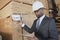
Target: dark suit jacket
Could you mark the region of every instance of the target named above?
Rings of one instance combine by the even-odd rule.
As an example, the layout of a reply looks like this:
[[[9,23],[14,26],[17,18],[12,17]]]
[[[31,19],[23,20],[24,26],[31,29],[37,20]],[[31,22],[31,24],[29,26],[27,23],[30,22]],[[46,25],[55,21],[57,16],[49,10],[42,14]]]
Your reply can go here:
[[[26,25],[23,27],[27,32],[32,33],[34,32],[36,37],[40,40],[58,40],[58,35],[55,22],[52,18],[49,18],[45,16],[43,20],[42,19],[42,24],[41,22],[38,32],[36,28],[36,23],[37,19],[34,21],[32,27],[30,28]]]

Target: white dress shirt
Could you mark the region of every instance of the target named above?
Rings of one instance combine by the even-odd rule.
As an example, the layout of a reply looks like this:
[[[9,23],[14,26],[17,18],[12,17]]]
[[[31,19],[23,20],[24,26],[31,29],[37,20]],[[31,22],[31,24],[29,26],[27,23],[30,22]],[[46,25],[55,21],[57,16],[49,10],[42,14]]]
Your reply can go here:
[[[39,27],[43,19],[44,19],[45,15],[41,16],[37,21],[36,24],[36,28],[39,29]]]
[[[45,15],[41,16],[38,20],[40,20],[39,23],[40,25],[43,19],[44,19]]]

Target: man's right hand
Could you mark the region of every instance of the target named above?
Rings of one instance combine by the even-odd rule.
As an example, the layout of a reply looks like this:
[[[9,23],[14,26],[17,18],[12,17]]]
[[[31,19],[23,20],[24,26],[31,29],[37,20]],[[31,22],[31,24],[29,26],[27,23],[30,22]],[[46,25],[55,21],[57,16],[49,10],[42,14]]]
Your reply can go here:
[[[23,21],[17,21],[17,24],[21,26],[22,27],[24,27],[25,23],[24,25]]]
[[[22,26],[23,22],[20,20],[21,21],[17,21],[17,24],[21,26]]]

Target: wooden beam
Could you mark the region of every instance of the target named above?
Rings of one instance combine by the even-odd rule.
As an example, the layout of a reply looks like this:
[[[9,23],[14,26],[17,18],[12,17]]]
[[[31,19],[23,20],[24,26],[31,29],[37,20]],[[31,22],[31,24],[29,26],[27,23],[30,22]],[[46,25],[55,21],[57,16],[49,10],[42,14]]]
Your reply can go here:
[[[8,1],[5,5],[0,4],[3,6],[0,7],[0,11],[1,10],[8,5],[11,1],[12,0]],[[4,4],[4,3],[3,2],[3,4]]]
[[[14,2],[16,2],[25,4],[33,6],[32,5],[32,4],[24,2],[16,1]]]

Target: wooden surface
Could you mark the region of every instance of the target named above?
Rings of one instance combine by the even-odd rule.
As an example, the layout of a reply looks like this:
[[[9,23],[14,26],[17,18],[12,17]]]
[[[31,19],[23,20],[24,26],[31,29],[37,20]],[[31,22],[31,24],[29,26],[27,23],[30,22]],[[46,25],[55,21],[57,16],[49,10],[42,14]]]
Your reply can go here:
[[[0,0],[0,9],[6,5],[10,0]]]

